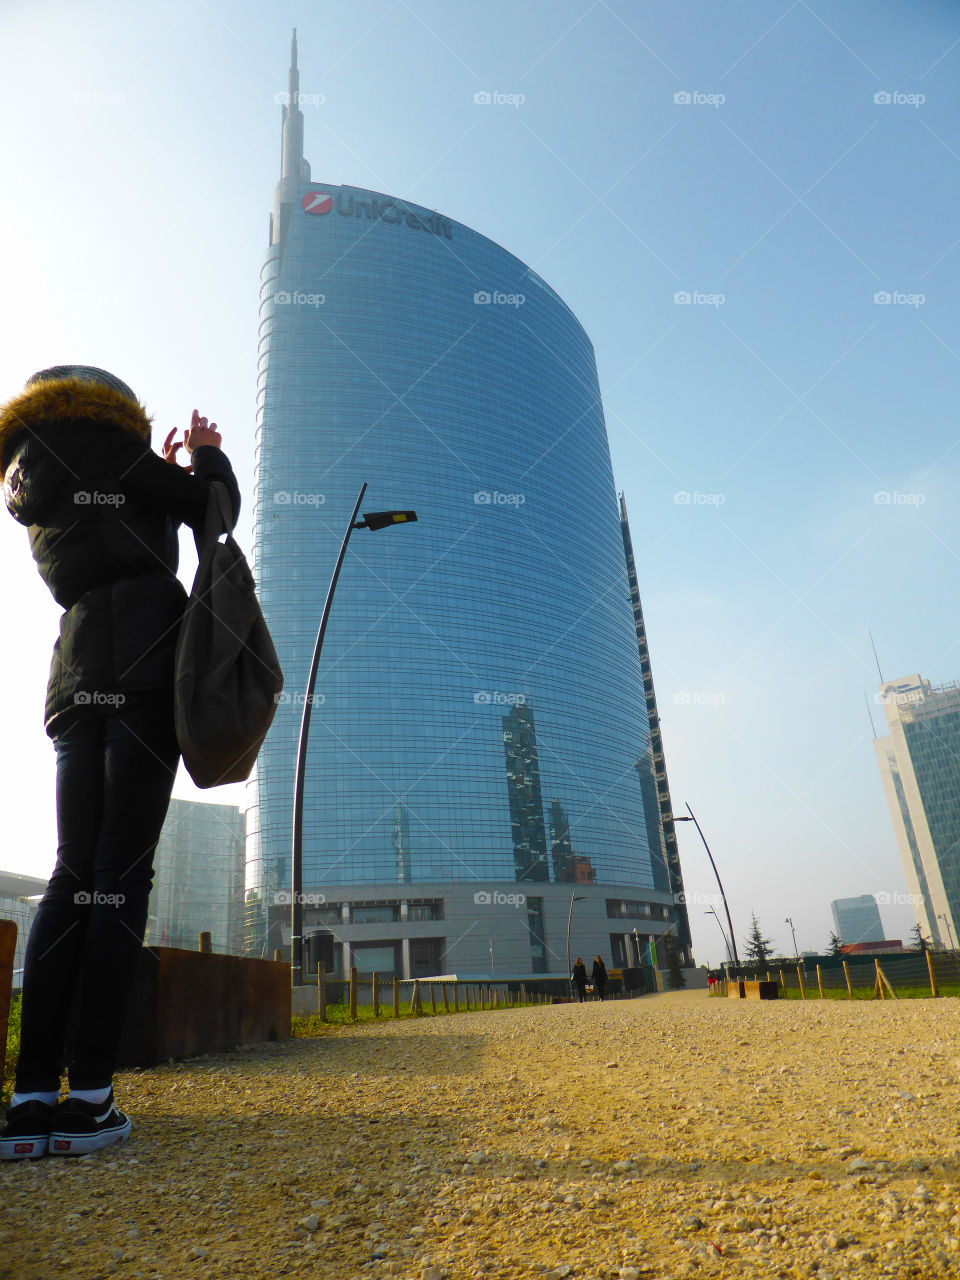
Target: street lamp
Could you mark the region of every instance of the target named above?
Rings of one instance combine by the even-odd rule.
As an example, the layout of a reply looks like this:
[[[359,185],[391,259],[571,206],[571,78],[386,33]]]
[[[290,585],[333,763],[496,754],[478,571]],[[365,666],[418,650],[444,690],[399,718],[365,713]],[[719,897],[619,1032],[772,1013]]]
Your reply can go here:
[[[574,890],[571,896],[570,905],[568,916],[567,940],[566,944],[567,962],[567,970],[569,975],[572,972],[571,967],[570,954],[570,945],[573,905],[575,901],[584,900],[585,895],[576,895]]]
[[[728,904],[715,862],[701,828],[690,806],[686,804],[689,816],[685,817],[672,816],[672,821],[677,822],[691,821],[695,824],[715,875],[724,905],[729,928],[729,934],[733,951],[734,963],[739,971],[739,961],[733,927]]]
[[[342,542],[323,608],[306,690],[300,731],[294,793],[291,882],[291,982],[293,986],[301,985],[303,980],[302,929],[302,859],[304,783],[309,728],[314,692],[323,642],[333,598],[351,534],[354,529],[368,529],[373,532],[393,525],[418,521],[415,511],[389,511],[365,513],[359,522],[356,518],[367,487],[365,482],[361,489]]]
[[[733,961],[733,957],[731,953],[730,946],[726,933],[723,929],[722,924],[714,908],[710,908],[703,914],[712,914],[716,920],[724,940],[728,956],[732,965]]]
[[[794,956],[797,961],[799,960],[799,955],[796,940],[794,926],[792,918],[788,917],[784,921],[790,926],[793,939],[794,949]]]
[[[951,951],[955,949],[952,930],[948,917],[942,913],[937,913],[937,918],[943,921],[947,928]]]

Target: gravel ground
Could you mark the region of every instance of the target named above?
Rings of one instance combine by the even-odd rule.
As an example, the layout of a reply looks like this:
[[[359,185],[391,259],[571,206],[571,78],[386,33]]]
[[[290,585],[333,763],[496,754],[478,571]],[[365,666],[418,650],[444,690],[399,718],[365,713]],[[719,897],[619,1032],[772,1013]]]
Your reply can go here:
[[[78,1160],[48,1159],[0,1166],[0,1278],[44,1280],[51,1276],[182,1277],[305,1275],[324,1280],[387,1276],[421,1280],[511,1277],[658,1280],[684,1276],[795,1277],[960,1276],[959,1001],[746,1003],[684,992],[639,1000],[501,1011],[341,1028],[314,1040],[268,1045],[119,1077],[116,1096],[135,1121],[131,1141]]]

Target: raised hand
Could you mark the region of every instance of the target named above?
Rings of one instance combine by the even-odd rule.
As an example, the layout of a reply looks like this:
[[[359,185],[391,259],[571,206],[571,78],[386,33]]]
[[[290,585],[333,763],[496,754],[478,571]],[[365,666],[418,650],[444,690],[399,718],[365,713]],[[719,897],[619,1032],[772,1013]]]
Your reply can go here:
[[[208,418],[199,416],[199,412],[195,409],[192,414],[190,427],[186,430],[183,443],[187,451],[191,453],[194,448],[204,446],[221,447],[222,439],[215,422],[208,425]]]

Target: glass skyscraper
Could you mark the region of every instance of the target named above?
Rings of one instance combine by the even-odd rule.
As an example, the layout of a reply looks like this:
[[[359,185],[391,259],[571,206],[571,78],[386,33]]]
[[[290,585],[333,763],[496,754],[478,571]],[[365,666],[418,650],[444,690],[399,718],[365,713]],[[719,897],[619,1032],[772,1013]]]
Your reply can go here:
[[[915,914],[923,934],[939,948],[956,948],[960,918],[960,682],[935,686],[917,674],[881,684],[880,695],[890,732],[888,737],[876,739],[874,744]]]
[[[435,211],[376,192],[313,181],[305,161],[294,44],[289,101],[284,108],[282,167],[262,272],[255,526],[255,577],[286,677],[285,693],[253,778],[248,816],[248,913],[253,951],[287,945],[293,776],[304,690],[319,617],[347,520],[363,482],[369,485],[362,510],[416,509],[420,523],[353,535],[334,602],[312,712],[304,820],[305,936],[314,932],[327,963],[391,972],[564,973],[568,914],[574,885],[573,952],[629,964],[638,943],[676,929],[674,898],[656,813],[646,695],[593,350],[575,316],[547,283],[501,246]]]

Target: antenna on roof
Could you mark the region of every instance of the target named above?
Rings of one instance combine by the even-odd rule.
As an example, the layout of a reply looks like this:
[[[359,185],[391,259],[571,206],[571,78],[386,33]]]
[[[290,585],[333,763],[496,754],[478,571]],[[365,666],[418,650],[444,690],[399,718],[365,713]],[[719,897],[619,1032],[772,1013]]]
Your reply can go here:
[[[881,683],[883,682],[884,678],[882,674],[875,644],[871,631],[868,630],[868,632],[877,668]]]
[[[867,707],[873,739],[877,739],[877,734],[873,719],[870,703],[866,693],[864,693],[865,702]]]

